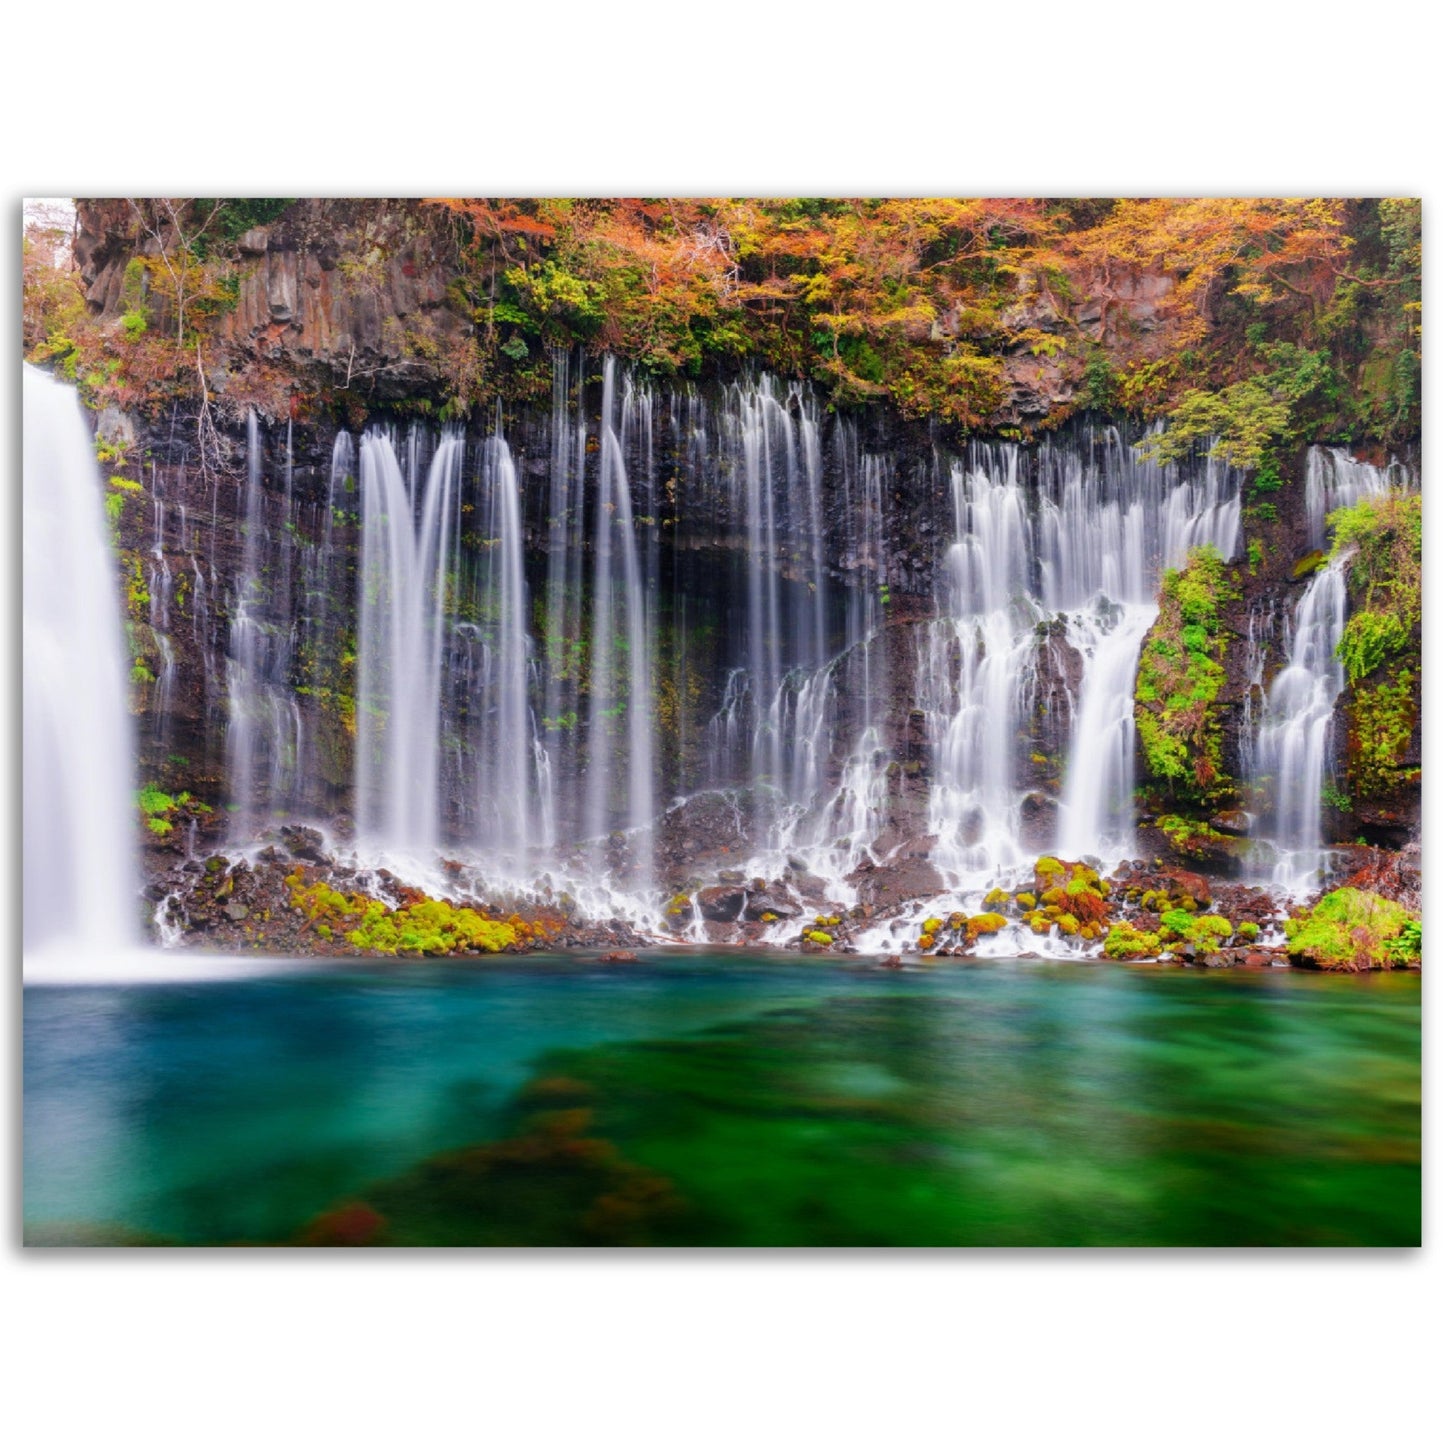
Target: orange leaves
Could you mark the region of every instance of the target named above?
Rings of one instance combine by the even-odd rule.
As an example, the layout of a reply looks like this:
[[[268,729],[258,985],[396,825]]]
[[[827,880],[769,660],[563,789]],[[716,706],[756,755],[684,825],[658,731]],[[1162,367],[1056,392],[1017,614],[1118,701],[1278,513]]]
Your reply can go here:
[[[430,198],[424,204],[440,206],[459,216],[471,226],[474,235],[501,238],[515,236],[540,242],[548,242],[556,238],[556,227],[537,213],[539,202],[529,200],[470,198]]]
[[[1327,299],[1337,265],[1341,264],[1350,243],[1344,232],[1344,204],[1335,200],[1250,198],[1153,198],[1118,200],[1103,219],[1087,229],[1057,232],[1048,250],[1036,253],[1037,262],[1054,264],[1107,293],[1124,272],[1163,274],[1178,282],[1168,307],[1177,313],[1189,308],[1195,315],[1181,319],[1190,336],[1199,335],[1221,290],[1269,305],[1287,295]]]

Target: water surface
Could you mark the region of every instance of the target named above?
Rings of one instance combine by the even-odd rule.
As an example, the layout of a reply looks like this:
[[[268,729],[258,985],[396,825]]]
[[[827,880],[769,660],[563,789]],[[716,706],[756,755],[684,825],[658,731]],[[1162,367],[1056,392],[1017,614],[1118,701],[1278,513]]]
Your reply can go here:
[[[732,952],[672,953],[623,966],[574,959],[307,967],[255,978],[25,989],[24,1211],[27,1241],[850,1245],[1418,1244],[1420,1236],[1419,976],[1347,978],[997,960],[904,972]]]

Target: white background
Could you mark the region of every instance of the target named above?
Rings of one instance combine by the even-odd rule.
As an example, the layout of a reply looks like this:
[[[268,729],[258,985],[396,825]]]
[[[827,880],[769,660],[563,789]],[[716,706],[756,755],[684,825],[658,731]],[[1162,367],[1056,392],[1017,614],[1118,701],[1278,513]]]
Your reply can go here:
[[[12,469],[0,638],[7,680],[5,880],[12,968],[6,993],[8,1226],[0,1303],[0,1422],[24,1442],[211,1442],[669,1441],[916,1441],[1405,1442],[1439,1426],[1441,1286],[1428,1127],[1426,1250],[1391,1253],[1257,1252],[532,1255],[22,1254],[19,1248],[19,367],[13,369],[0,426]],[[300,4],[121,8],[79,1],[11,15],[3,88],[11,277],[16,276],[22,195],[105,194],[1423,194],[1432,238],[1439,161],[1425,134],[1439,77],[1423,7],[1216,5],[1034,4],[992,8],[765,4],[534,6],[335,6],[316,19]],[[1438,772],[1430,752],[1426,818],[1438,818]],[[1439,388],[1429,385],[1427,432],[1433,437]],[[1427,549],[1442,555],[1429,506]],[[1440,621],[1430,586],[1428,638]]]

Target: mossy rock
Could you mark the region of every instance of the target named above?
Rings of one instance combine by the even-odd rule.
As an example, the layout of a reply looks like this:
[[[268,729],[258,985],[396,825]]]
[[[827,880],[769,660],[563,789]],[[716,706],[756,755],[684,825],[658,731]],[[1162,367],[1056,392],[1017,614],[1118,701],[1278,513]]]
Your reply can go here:
[[[1160,951],[1161,943],[1159,936],[1139,930],[1125,921],[1110,926],[1104,945],[1104,955],[1110,959],[1127,960],[1156,957]]]
[[[1296,580],[1301,580],[1312,575],[1324,565],[1326,559],[1323,550],[1316,549],[1304,555],[1296,561],[1291,570],[1291,579]]]
[[[969,918],[966,925],[965,936],[967,943],[974,944],[980,936],[996,934],[1007,926],[1007,919],[1001,915],[990,911]]]
[[[1414,922],[1411,913],[1400,904],[1371,892],[1346,887],[1325,895],[1308,913],[1285,921],[1288,955],[1293,962],[1328,970],[1360,971],[1405,966],[1418,957],[1418,947],[1410,947],[1406,927]]]
[[[1034,894],[1039,895],[1052,887],[1062,883],[1066,875],[1066,869],[1061,861],[1051,856],[1046,855],[1038,858],[1034,866]]]

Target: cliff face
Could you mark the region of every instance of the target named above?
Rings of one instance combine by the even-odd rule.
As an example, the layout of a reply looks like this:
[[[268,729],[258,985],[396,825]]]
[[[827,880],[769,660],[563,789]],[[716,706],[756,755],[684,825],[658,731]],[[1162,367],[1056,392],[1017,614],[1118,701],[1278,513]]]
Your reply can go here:
[[[921,870],[934,843],[929,799],[962,766],[978,790],[998,784],[1022,845],[1044,852],[1056,846],[1090,643],[1070,614],[1045,614],[998,704],[1017,711],[999,757],[975,775],[949,751],[986,749],[986,738],[957,733],[989,645],[953,615],[958,575],[959,504],[974,474],[1016,487],[1020,506],[1037,509],[1062,468],[1100,465],[1109,433],[1079,426],[1040,449],[1007,444],[954,453],[927,427],[881,409],[820,430],[817,531],[810,532],[798,479],[777,493],[775,562],[760,568],[762,511],[749,517],[737,393],[658,393],[624,425],[644,576],[652,577],[651,672],[657,731],[650,792],[661,803],[712,782],[747,789],[744,761],[756,719],[733,744],[723,742],[733,675],[758,657],[749,608],[758,588],[778,587],[777,633],[790,638],[816,615],[826,657],[877,628],[877,640],[852,654],[837,675],[817,761],[819,784],[835,788],[858,763],[857,739],[876,729],[874,821],[880,848],[916,850]],[[133,658],[142,779],[210,804],[199,830],[218,839],[241,817],[319,819],[346,831],[355,806],[362,536],[356,436],[288,421],[227,434],[236,470],[217,476],[166,458],[174,435],[164,421],[133,420],[137,436],[113,508]],[[1305,455],[1266,508],[1244,494],[1240,543],[1225,576],[1212,643],[1223,673],[1209,708],[1219,740],[1217,781],[1199,794],[1151,793],[1150,761],[1142,747],[1136,763],[1148,851],[1227,873],[1238,869],[1251,754],[1265,693],[1289,660],[1290,620],[1310,579]],[[558,712],[557,766],[583,780],[598,744],[588,738],[588,653],[595,643],[595,534],[602,421],[595,375],[582,408],[516,409],[504,419],[517,476],[533,717]],[[488,565],[499,544],[494,504],[484,487],[486,436],[470,435],[447,593],[455,598],[443,668],[462,693],[497,657]],[[1418,828],[1418,780],[1403,777],[1383,797],[1337,800],[1322,816],[1326,840],[1401,843]],[[675,815],[665,882],[681,888],[703,864],[729,867],[728,829],[751,825],[696,804]],[[554,479],[558,453],[580,442],[586,459],[575,515],[588,519],[580,534],[556,531]],[[1003,602],[1014,588],[1038,591],[1040,559],[1009,555],[1001,533],[973,564],[995,570]],[[562,547],[577,620],[550,642],[543,618]],[[392,434],[398,455],[413,454],[418,489],[441,433],[401,419]],[[470,827],[465,761],[478,723],[458,700],[455,827]],[[541,678],[559,645],[580,650],[582,671],[548,704]],[[1329,776],[1346,777],[1349,728],[1334,727]],[[252,736],[253,760],[237,773],[237,728]],[[180,833],[151,844],[160,853],[195,845]],[[964,505],[972,528],[989,502],[982,491]],[[709,471],[700,456],[725,444],[737,448]],[[780,643],[774,686],[795,662]],[[986,806],[962,837],[986,836]],[[959,606],[983,605],[967,589]]]
[[[456,237],[447,216],[412,202],[305,200],[292,203],[273,224],[248,228],[231,243],[226,278],[229,295],[208,324],[209,382],[215,394],[235,415],[250,407],[273,419],[309,411],[343,392],[379,404],[438,395],[457,380],[456,369],[473,329],[465,304],[451,290],[459,276]],[[155,259],[176,242],[173,229],[148,233],[126,201],[83,201],[78,204],[75,254],[87,303],[103,322],[117,320],[126,309],[137,257]],[[147,297],[153,331],[168,333],[176,323],[172,300],[153,292]]]
[[[1105,424],[1125,371],[1143,389],[1174,367],[1190,311],[1177,272],[1107,264],[1085,287],[1039,265],[992,284],[1003,299],[985,321],[962,300],[886,314],[873,335],[881,351],[892,328],[990,409],[967,441],[949,416],[920,417],[884,400],[842,406],[860,373],[887,377],[896,360],[845,334],[852,372],[835,389],[756,382],[756,357],[709,351],[698,382],[656,381],[618,366],[621,420],[603,417],[602,344],[613,333],[650,357],[622,298],[589,320],[603,284],[530,255],[530,282],[506,267],[512,237],[540,221],[493,210],[495,270],[479,274],[477,244],[452,211],[411,201],[305,200],[187,221],[118,201],[81,201],[75,254],[90,316],[132,383],[99,417],[130,637],[143,778],[214,809],[190,821],[214,837],[265,817],[353,822],[359,736],[368,726],[360,676],[363,520],[358,444],[364,427],[388,429],[414,505],[447,426],[467,429],[447,565],[442,780],[450,837],[475,835],[479,761],[496,742],[500,530],[493,436],[505,436],[515,473],[528,718],[574,796],[550,804],[574,835],[583,825],[589,776],[601,771],[619,797],[632,759],[593,693],[592,651],[606,633],[625,662],[627,646],[597,621],[598,518],[618,506],[601,485],[612,432],[629,481],[655,720],[648,793],[659,803],[712,786],[731,789],[729,811],[683,809],[670,816],[679,888],[702,859],[726,867],[727,837],[770,788],[855,786],[860,813],[827,824],[843,842],[862,826],[926,870],[942,824],[956,823],[955,850],[986,849],[1000,808],[1019,847],[1053,848],[1069,801],[1070,754],[1109,608],[1092,615],[1066,562],[1071,533],[1118,509],[1138,421]],[[1250,787],[1264,699],[1289,662],[1293,620],[1323,540],[1309,481],[1314,453],[1296,442],[1224,482],[1239,523],[1204,648],[1221,673],[1178,738],[1204,749],[1209,776],[1181,788],[1142,744],[1134,761],[1146,851],[1230,872],[1261,802]],[[1324,839],[1400,844],[1419,829],[1419,710],[1402,701],[1401,669],[1418,674],[1419,630],[1405,654],[1342,700],[1325,762]],[[626,283],[666,315],[672,280],[664,253]],[[1361,771],[1361,738],[1384,716],[1396,744],[1387,764]],[[600,327],[588,352],[549,350],[559,319]],[[986,610],[1009,615],[1008,657],[967,619]],[[1171,522],[1160,512],[1158,532],[1129,545],[1157,573]],[[199,433],[196,379],[182,335],[202,366],[215,436]],[[1191,539],[1211,534],[1213,510],[1185,488]],[[1143,641],[1181,649],[1187,621],[1175,615]],[[1127,558],[1115,538],[1110,572],[1092,583],[1117,597]],[[1213,475],[1197,447],[1167,481]],[[1134,476],[1128,497],[1158,509],[1159,487]],[[1137,699],[1144,732],[1173,700]],[[753,284],[770,306],[785,292],[778,278]],[[789,740],[764,767],[767,736],[779,728]],[[970,337],[987,331],[989,354],[969,355]],[[1208,306],[1226,314],[1232,302],[1216,287]],[[618,264],[649,254],[634,237]],[[179,832],[153,847],[187,847]]]
[[[311,200],[294,201],[273,221],[224,240],[213,226],[199,231],[199,250],[224,259],[227,296],[206,324],[208,377],[214,394],[238,419],[249,406],[271,419],[319,414],[358,421],[367,407],[424,402],[435,408],[473,389],[485,375],[516,396],[535,390],[526,367],[524,329],[496,325],[492,308],[508,263],[504,254],[481,279],[464,256],[464,231],[450,211],[413,200]],[[1055,424],[1088,400],[1084,351],[1092,348],[1135,364],[1152,364],[1177,344],[1183,314],[1168,305],[1177,281],[1164,272],[1120,273],[1099,290],[1080,295],[1027,270],[1002,290],[1001,310],[988,327],[995,376],[983,429],[995,431]],[[80,200],[74,249],[87,304],[102,323],[114,325],[136,301],[136,258],[156,262],[175,251],[185,228],[141,215],[125,200]],[[945,348],[965,345],[978,318],[967,306],[955,305],[909,327],[909,334]],[[173,300],[154,287],[144,295],[153,331],[165,334],[176,324]],[[740,360],[719,355],[712,370],[738,371]]]

